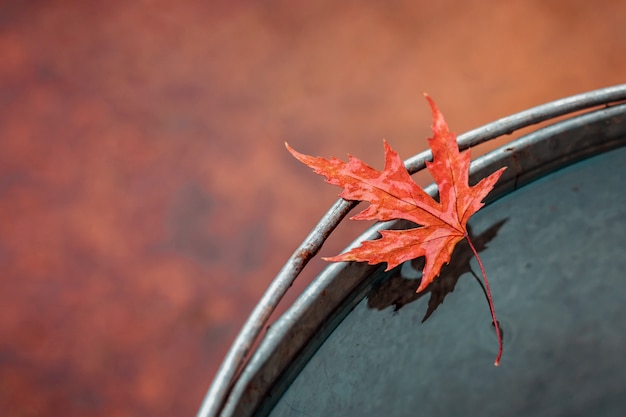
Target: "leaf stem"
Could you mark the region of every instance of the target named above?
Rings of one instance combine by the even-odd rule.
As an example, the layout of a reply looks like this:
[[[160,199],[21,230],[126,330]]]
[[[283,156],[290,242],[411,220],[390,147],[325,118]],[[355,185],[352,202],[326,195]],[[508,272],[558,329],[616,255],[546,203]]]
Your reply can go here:
[[[497,321],[491,293],[489,284],[487,279],[485,270],[477,251],[474,246],[468,234],[466,234],[465,237],[474,255],[478,262],[483,278],[485,285],[489,305],[498,340],[499,348],[498,354],[495,360],[494,365],[499,366],[501,357],[503,352],[503,343],[500,330],[498,321]]]

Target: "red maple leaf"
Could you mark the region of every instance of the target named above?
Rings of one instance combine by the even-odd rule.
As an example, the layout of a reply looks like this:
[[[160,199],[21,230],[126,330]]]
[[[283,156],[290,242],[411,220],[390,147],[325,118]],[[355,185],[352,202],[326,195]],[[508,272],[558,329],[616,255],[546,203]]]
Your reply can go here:
[[[324,258],[329,261],[365,261],[371,264],[386,262],[389,270],[404,262],[422,256],[426,257],[422,280],[416,292],[424,290],[439,274],[441,267],[449,261],[454,248],[459,241],[467,239],[483,273],[494,323],[498,336],[500,350],[495,363],[498,365],[502,350],[502,343],[488,284],[482,263],[469,237],[466,224],[470,217],[484,205],[482,201],[493,188],[505,168],[496,171],[472,187],[468,181],[470,158],[469,149],[460,153],[455,134],[450,131],[441,113],[432,99],[425,95],[431,107],[433,118],[433,137],[428,140],[434,159],[426,164],[438,187],[439,201],[435,200],[413,181],[397,153],[385,142],[385,168],[381,171],[375,170],[357,158],[350,156],[347,163],[335,158],[328,159],[301,154],[286,144],[287,149],[299,160],[314,169],[316,173],[325,176],[327,182],[342,187],[341,197],[347,200],[367,201],[371,205],[351,218],[357,220],[372,220],[387,221],[395,219],[406,219],[420,226],[412,229],[381,231],[382,238],[363,242],[361,246],[334,257]]]

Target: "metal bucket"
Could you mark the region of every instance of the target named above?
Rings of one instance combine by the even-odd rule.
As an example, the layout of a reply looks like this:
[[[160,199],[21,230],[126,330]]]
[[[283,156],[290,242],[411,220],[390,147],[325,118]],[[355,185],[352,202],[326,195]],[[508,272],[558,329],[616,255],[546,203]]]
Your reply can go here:
[[[626,84],[558,100],[499,120],[459,137],[460,148],[467,148],[521,128],[564,115],[568,117],[524,136],[480,158],[472,164],[471,178],[480,178],[503,166],[509,166],[489,197],[486,206],[469,220],[471,233],[490,278],[495,305],[504,335],[504,354],[500,368],[491,364],[498,348],[484,291],[474,274],[478,269],[469,249],[459,244],[449,265],[425,294],[414,294],[420,275],[419,261],[408,262],[391,271],[361,263],[333,263],[320,274],[284,315],[269,327],[256,351],[242,368],[246,353],[283,293],[352,204],[339,200],[277,276],[232,347],[197,416],[397,416],[416,415],[439,416],[474,415],[539,416],[570,415],[622,416],[626,409],[626,236]],[[380,229],[406,227],[402,222],[390,222],[374,226],[349,247],[376,237]],[[411,173],[423,168],[431,154],[426,151],[405,162]],[[434,196],[437,187],[426,189]]]

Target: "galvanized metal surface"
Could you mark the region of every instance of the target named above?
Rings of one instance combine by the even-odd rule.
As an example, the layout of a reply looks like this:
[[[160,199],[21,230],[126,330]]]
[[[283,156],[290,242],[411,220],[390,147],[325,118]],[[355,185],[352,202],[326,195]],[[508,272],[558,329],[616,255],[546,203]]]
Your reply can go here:
[[[318,252],[325,239],[353,207],[355,203],[339,200],[322,219],[284,266],[261,299],[233,344],[216,376],[198,413],[198,417],[205,417],[244,412],[240,407],[244,406],[246,414],[251,412],[267,392],[275,374],[282,372],[281,366],[294,357],[310,339],[324,314],[336,307],[349,294],[355,295],[364,274],[373,272],[372,268],[359,264],[334,264],[324,271],[294,305],[270,330],[237,381],[234,380],[245,361],[250,349],[275,307],[309,260]],[[626,100],[626,85],[620,85],[555,101],[499,120],[459,136],[459,147],[464,149],[531,125],[559,116],[582,110]],[[539,161],[534,157],[540,154],[519,144],[510,149],[499,150],[511,155],[514,169],[507,170],[494,195],[505,192],[506,187],[516,186],[543,172],[541,168],[529,169],[527,164],[543,164],[549,168],[555,167],[568,158],[561,158]],[[308,328],[298,330],[298,340],[291,340],[290,346],[284,348],[289,352],[281,352],[282,359],[268,375],[259,370],[276,352],[280,339],[293,324],[294,320],[304,320],[301,324]],[[603,119],[596,128],[601,129],[604,123],[608,123],[604,132],[609,138],[614,134],[619,136],[619,127],[606,121],[613,117],[618,118],[624,112],[623,107],[607,108],[615,113],[592,113]],[[407,169],[412,173],[424,168],[426,162],[431,156],[427,150],[406,161]],[[493,154],[477,164],[473,175],[482,175],[481,167],[492,167],[498,164]],[[358,239],[352,246],[357,246],[361,240],[373,238],[381,227],[391,227],[390,223],[372,229]],[[305,321],[302,314],[314,314],[306,310],[314,298],[318,304],[315,316]],[[341,279],[342,283],[332,283],[330,278],[339,273],[345,276],[359,276],[357,280]],[[578,116],[574,126],[580,127],[595,120],[579,118]],[[593,151],[594,144],[583,149],[578,157]],[[322,288],[326,288],[321,301],[317,290]],[[250,381],[253,377],[257,379],[251,390]],[[585,134],[581,132],[581,141],[587,141]]]
[[[301,355],[301,350],[314,350],[324,338],[349,310],[352,302],[357,303],[369,289],[371,282],[368,277],[376,273],[376,268],[361,264],[350,263],[346,264],[333,264],[318,277],[292,307],[269,331],[235,386],[231,398],[225,407],[223,415],[245,416],[250,414],[264,398],[277,397],[303,364],[294,364],[295,361],[306,362],[306,355]],[[546,172],[594,153],[619,146],[624,143],[626,136],[626,104],[596,111],[538,131],[519,140],[479,160],[473,169],[473,176],[491,172],[503,165],[508,165],[509,169],[494,191],[491,200],[542,175]],[[373,227],[356,241],[375,238],[379,230],[390,227],[397,228],[404,226],[400,222],[391,222]],[[282,382],[270,389],[271,384],[285,371],[292,375],[282,375]],[[437,188],[431,187],[428,191],[434,196]]]
[[[446,297],[426,321],[421,321],[431,305],[431,296],[437,298],[443,293],[431,292],[422,297],[409,298],[416,287],[415,268],[399,268],[367,279],[379,283],[352,309],[298,372],[276,404],[271,396],[266,396],[263,411],[254,414],[275,417],[319,416],[402,417],[409,415],[437,417],[468,416],[552,417],[557,416],[623,416],[626,409],[626,281],[623,274],[626,267],[626,195],[620,192],[626,183],[626,146],[563,168],[509,194],[485,207],[469,221],[475,242],[480,242],[480,255],[487,270],[504,335],[505,349],[500,368],[491,365],[498,348],[485,295],[474,274],[480,276],[477,263],[466,245],[455,252],[453,260],[438,279]]]

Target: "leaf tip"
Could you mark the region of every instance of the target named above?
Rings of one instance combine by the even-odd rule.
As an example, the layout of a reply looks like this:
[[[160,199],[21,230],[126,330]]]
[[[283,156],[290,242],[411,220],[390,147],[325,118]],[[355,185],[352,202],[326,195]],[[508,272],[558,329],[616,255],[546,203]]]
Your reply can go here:
[[[443,116],[440,111],[437,105],[431,96],[426,93],[423,93],[425,98],[428,102],[432,112],[433,119],[436,124],[439,120],[443,120]]]
[[[293,156],[300,161],[306,164],[305,157],[306,155],[300,153],[293,148],[285,141],[284,143],[286,148],[292,155]]]
[[[353,259],[345,256],[350,254],[349,252],[338,255],[327,257],[321,257],[321,259],[327,262],[348,262],[356,259]]]
[[[394,151],[393,150],[388,142],[384,137],[383,140],[383,141],[385,152],[386,153],[390,150]]]
[[[422,277],[420,284],[416,290],[416,293],[419,293],[425,290],[432,281],[432,278],[430,281]]]

